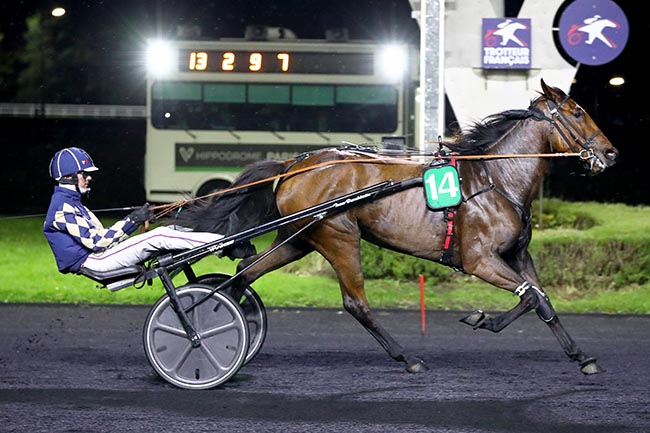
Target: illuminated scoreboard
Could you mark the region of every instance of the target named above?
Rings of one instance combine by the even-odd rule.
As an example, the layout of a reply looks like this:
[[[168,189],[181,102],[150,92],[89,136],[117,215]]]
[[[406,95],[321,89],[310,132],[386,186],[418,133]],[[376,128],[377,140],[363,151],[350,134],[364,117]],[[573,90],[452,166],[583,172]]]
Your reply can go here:
[[[274,51],[208,50],[203,51],[191,50],[179,50],[179,72],[245,73],[318,74],[374,75],[374,54],[369,52],[341,53]]]

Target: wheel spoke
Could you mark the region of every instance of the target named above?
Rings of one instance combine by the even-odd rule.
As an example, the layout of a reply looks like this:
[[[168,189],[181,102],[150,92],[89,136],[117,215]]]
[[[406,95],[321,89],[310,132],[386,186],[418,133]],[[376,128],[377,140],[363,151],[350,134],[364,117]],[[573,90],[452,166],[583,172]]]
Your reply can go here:
[[[225,333],[238,328],[238,321],[234,318],[228,323],[219,325],[209,329],[202,330],[199,334],[201,338],[209,338],[219,334]]]
[[[160,366],[168,373],[177,372],[182,366],[187,359],[192,350],[192,347],[189,341],[184,346],[180,352],[178,357],[167,367],[163,365]]]
[[[184,329],[165,324],[158,322],[152,328],[153,331],[162,331],[175,336],[183,337],[187,337],[187,334]]]
[[[209,348],[205,345],[201,345],[200,348],[201,352],[202,352],[213,367],[220,372],[219,377],[223,376],[223,373],[228,371],[228,367],[221,364],[218,359]]]

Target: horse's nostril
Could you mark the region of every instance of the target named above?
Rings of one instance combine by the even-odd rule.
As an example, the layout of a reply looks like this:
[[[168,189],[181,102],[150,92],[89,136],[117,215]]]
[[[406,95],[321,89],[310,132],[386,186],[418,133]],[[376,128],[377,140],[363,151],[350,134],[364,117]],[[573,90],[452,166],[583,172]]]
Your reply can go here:
[[[618,157],[618,152],[614,151],[615,150],[609,150],[611,151],[607,151],[606,154],[607,158],[613,161],[617,159]]]

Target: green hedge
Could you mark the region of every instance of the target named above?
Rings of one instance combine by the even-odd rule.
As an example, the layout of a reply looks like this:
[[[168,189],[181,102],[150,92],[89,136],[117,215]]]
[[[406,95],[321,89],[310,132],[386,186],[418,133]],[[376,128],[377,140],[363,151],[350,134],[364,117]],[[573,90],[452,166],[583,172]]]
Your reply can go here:
[[[637,284],[641,285],[649,281],[650,259],[650,243],[639,241],[596,241],[588,240],[577,242],[544,242],[531,245],[531,253],[535,262],[541,281],[548,285],[558,287],[565,286],[580,289],[594,289],[603,288],[616,290],[626,286]]]
[[[650,281],[649,273],[650,267],[650,244],[646,242],[622,241],[577,241],[563,242],[552,241],[532,243],[530,250],[543,287],[563,287],[567,289],[588,290],[606,289],[615,290],[635,284],[641,285]],[[431,284],[453,282],[459,274],[439,264],[393,252],[364,242],[362,249],[362,262],[366,278],[412,280],[421,273]]]

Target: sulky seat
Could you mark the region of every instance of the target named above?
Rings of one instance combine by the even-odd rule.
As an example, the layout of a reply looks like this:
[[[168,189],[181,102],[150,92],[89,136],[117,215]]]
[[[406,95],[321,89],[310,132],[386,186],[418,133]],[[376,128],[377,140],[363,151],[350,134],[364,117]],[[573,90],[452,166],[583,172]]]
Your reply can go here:
[[[85,276],[99,283],[110,290],[115,291],[144,281],[146,269],[143,265],[136,265],[115,270],[107,271],[96,271],[82,267],[78,274]]]

